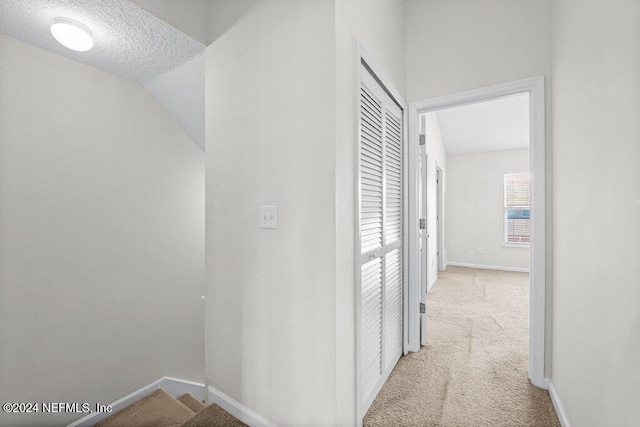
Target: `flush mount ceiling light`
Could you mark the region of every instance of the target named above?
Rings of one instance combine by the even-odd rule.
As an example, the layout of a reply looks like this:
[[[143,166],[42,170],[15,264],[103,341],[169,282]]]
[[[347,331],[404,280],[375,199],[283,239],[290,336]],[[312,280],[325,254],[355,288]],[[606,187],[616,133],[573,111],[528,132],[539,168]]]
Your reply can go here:
[[[90,50],[94,44],[91,30],[83,24],[72,19],[59,17],[54,19],[54,23],[51,27],[51,33],[56,40],[64,46],[72,50],[84,52]]]

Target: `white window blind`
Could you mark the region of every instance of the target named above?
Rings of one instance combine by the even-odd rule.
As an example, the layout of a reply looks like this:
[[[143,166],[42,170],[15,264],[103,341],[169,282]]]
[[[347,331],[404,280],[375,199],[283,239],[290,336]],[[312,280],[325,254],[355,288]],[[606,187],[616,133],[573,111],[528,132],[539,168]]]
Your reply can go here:
[[[505,244],[516,244],[529,245],[531,236],[531,212],[530,205],[531,181],[529,173],[504,174],[504,194]]]

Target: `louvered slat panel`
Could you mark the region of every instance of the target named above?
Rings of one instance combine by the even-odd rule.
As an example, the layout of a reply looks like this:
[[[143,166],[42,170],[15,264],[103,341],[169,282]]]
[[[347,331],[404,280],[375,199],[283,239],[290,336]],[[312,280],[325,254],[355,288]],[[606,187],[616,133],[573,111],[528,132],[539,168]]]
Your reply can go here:
[[[360,102],[359,138],[360,168],[360,222],[359,226],[362,261],[360,276],[361,282],[360,354],[361,402],[364,412],[368,408],[382,383],[386,379],[402,352],[403,328],[402,224],[403,194],[402,111],[380,84],[367,70],[363,68]]]
[[[361,186],[361,249],[362,253],[382,247],[383,193],[383,160],[382,156],[383,150],[383,126],[382,103],[368,89],[363,86],[361,92],[360,146]]]
[[[403,301],[402,286],[402,260],[401,249],[399,248],[386,254],[385,263],[385,319],[384,324],[385,332],[385,366],[388,367],[395,363],[402,353],[402,336],[403,326],[402,305]]]
[[[366,396],[370,394],[382,374],[382,356],[381,352],[382,338],[382,259],[378,258],[363,265],[361,269],[362,309],[361,313],[362,319],[362,384],[363,392]]]
[[[392,243],[400,239],[402,234],[402,137],[401,122],[399,118],[387,110],[385,113],[385,162],[386,198],[385,205],[386,210],[385,223],[385,241],[387,244]]]

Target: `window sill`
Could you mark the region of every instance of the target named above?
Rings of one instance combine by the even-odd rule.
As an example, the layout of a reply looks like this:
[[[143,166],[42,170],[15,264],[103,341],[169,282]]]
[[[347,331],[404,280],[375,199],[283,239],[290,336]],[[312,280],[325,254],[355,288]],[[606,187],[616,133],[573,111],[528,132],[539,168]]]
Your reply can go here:
[[[520,244],[516,243],[503,243],[502,246],[506,248],[515,248],[526,249],[530,249],[530,244],[528,243],[524,243]]]

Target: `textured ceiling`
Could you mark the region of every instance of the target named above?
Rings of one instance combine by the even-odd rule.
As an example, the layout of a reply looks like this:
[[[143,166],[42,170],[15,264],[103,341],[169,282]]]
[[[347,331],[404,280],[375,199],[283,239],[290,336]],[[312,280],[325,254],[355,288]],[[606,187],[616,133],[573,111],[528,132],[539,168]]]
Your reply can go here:
[[[441,133],[447,155],[451,156],[524,148],[529,147],[529,94],[524,94],[497,99],[490,101],[441,110],[436,113]]]
[[[143,83],[144,87],[166,108],[171,115],[186,131],[195,142],[204,150],[205,132],[205,98],[204,94],[205,86],[205,56],[203,52],[184,63],[170,70]]]
[[[150,13],[183,32],[203,44],[208,45],[209,41],[210,22],[209,18],[214,4],[214,0],[130,0],[135,4]],[[231,0],[235,2],[240,0]]]
[[[204,45],[140,8],[127,0],[0,0],[0,33],[10,36],[141,84],[157,99],[200,147],[204,148]],[[92,30],[95,44],[93,49],[87,52],[76,52],[63,47],[51,36],[50,27],[55,17],[68,17],[83,23]]]

